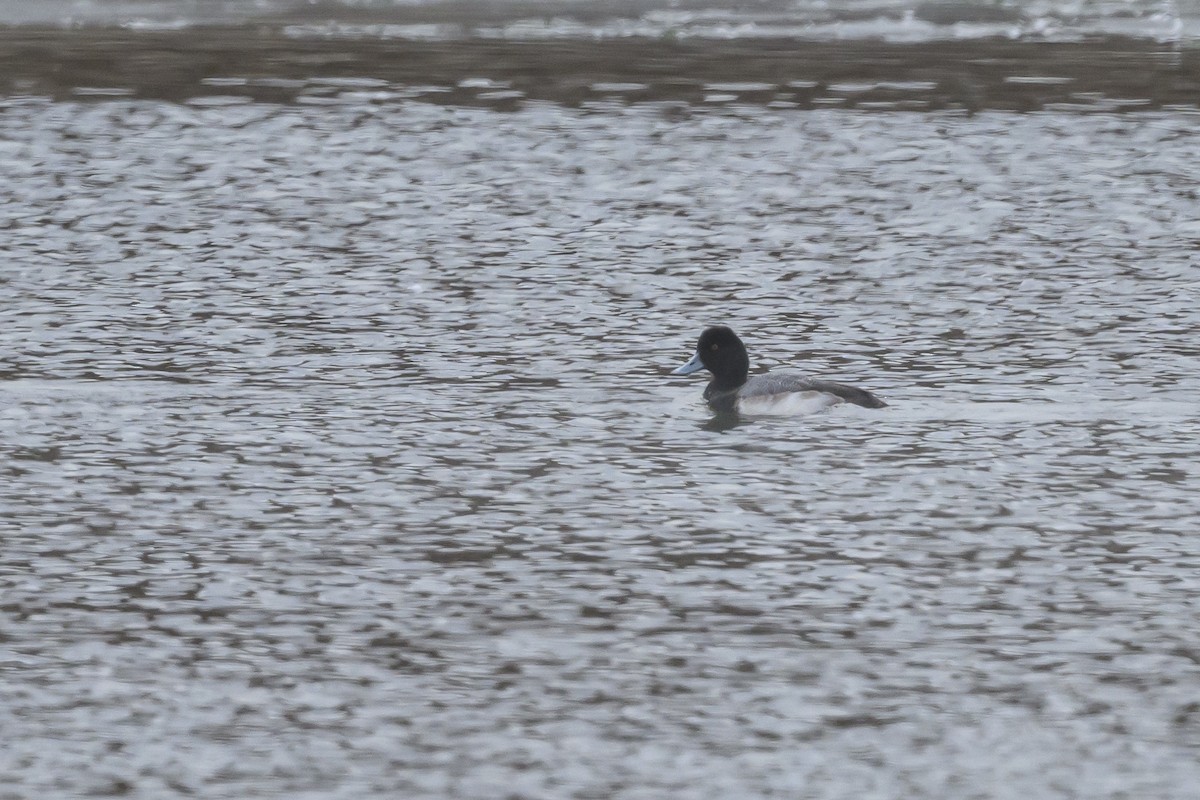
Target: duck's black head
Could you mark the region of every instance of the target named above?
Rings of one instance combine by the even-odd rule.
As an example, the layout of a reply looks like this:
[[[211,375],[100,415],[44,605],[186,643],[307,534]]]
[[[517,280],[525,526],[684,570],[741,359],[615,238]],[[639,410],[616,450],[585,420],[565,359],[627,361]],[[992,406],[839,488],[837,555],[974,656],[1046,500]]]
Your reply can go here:
[[[695,355],[687,364],[675,370],[676,374],[688,374],[704,368],[714,375],[706,394],[736,389],[745,383],[748,377],[749,363],[748,355],[744,345],[737,335],[728,326],[714,326],[705,330],[699,338]]]

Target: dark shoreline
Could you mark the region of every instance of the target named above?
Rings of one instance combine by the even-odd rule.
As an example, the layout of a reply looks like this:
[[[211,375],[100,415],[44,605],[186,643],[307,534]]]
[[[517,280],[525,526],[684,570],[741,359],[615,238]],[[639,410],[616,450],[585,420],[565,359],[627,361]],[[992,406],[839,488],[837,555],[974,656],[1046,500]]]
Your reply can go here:
[[[182,101],[209,96],[240,96],[260,102],[290,103],[370,86],[399,97],[443,104],[513,108],[530,99],[574,106],[601,99],[632,103],[662,101],[691,105],[737,103],[803,109],[827,107],[879,110],[987,110],[1031,111],[1062,105],[1080,110],[1127,111],[1200,106],[1200,51],[1143,39],[1099,38],[1067,43],[986,39],[904,43],[781,39],[673,40],[639,38],[523,40],[476,39],[424,41],[394,39],[294,37],[277,28],[241,26],[161,31],[114,29],[0,29],[0,95],[102,100],[118,97]]]

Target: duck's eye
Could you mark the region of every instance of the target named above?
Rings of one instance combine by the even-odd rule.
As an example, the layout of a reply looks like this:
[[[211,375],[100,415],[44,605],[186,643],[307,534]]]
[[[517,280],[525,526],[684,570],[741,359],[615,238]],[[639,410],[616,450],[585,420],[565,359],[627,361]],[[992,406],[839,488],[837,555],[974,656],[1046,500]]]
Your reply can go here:
[[[711,345],[710,349],[713,351],[717,351],[719,348],[719,344],[715,343]]]

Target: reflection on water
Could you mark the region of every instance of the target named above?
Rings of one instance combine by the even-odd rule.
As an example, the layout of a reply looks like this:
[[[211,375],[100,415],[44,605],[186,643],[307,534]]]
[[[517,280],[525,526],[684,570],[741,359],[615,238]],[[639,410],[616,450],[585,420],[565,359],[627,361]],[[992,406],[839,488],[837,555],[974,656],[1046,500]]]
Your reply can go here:
[[[701,427],[704,430],[717,433],[730,430],[744,424],[751,422],[753,418],[744,418],[734,413],[725,413],[719,412],[713,414],[710,419],[706,420]]]
[[[0,497],[1,779],[12,796],[579,797],[1189,797],[1200,776],[1197,411],[1196,165],[1200,152],[1192,107],[1132,113],[889,113],[751,102],[513,102],[508,113],[401,92],[409,78],[318,60],[289,72],[314,50],[268,49],[225,67],[229,50],[182,74],[171,52],[67,34],[56,40],[65,75],[86,62],[112,80],[52,79],[49,66],[21,67],[1,110]],[[714,425],[696,384],[668,376],[702,326],[736,324],[763,369],[786,365],[879,390],[891,407]],[[4,63],[18,67],[38,39],[8,36]],[[256,102],[252,88],[274,80],[286,102]],[[647,55],[638,83],[668,85]],[[1014,91],[1063,92],[1056,83],[1013,83]],[[467,71],[456,66],[435,84],[459,86]],[[75,96],[69,86],[129,92]],[[153,99],[166,84],[183,103]],[[143,58],[157,78],[125,68]]]

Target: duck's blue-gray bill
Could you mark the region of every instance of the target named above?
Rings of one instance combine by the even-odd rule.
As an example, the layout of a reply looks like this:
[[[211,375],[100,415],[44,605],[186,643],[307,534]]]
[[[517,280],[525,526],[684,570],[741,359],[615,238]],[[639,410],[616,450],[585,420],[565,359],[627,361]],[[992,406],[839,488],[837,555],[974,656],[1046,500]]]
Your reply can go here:
[[[688,362],[674,370],[670,374],[679,375],[688,375],[704,368],[697,351]]]

